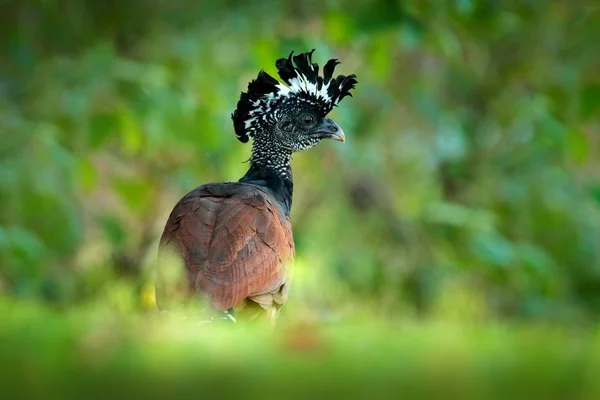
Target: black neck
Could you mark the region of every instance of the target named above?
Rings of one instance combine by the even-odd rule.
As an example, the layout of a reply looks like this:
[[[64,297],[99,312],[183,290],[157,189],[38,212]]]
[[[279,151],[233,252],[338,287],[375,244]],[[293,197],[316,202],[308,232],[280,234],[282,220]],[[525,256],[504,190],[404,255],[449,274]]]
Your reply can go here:
[[[292,172],[290,163],[291,153],[284,152],[264,153],[257,153],[254,148],[250,163],[250,168],[240,181],[266,187],[272,192],[277,201],[279,201],[286,215],[290,214],[292,204],[293,182]]]

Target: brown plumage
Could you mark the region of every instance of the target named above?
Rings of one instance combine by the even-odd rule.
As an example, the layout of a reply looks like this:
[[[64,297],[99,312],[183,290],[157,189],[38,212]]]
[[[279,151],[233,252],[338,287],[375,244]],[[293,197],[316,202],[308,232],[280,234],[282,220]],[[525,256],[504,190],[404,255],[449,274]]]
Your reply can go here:
[[[280,76],[290,87],[285,87],[263,71],[248,85],[248,92],[242,94],[232,118],[238,139],[244,143],[254,138],[249,170],[239,182],[205,184],[190,192],[178,202],[167,221],[160,243],[159,262],[157,273],[156,296],[160,309],[172,309],[175,300],[197,299],[199,295],[207,299],[211,309],[229,314],[257,316],[266,313],[273,323],[287,298],[293,269],[294,246],[290,218],[293,182],[290,161],[293,152],[308,149],[324,138],[344,141],[343,131],[325,115],[355,86],[355,75],[332,77],[337,60],[329,60],[324,69],[324,77],[318,77],[318,66],[312,63],[312,52],[278,60],[276,64]],[[183,265],[183,276],[174,283],[168,276],[174,267],[162,256],[173,254]]]
[[[287,297],[293,264],[294,248],[290,219],[279,206],[275,198],[264,189],[257,185],[244,183],[218,183],[200,186],[188,194],[177,204],[167,222],[160,244],[162,248],[170,248],[182,256],[187,270],[187,291],[189,295],[199,292],[207,293],[212,306],[219,311],[248,306],[243,302],[247,299],[258,304],[266,310],[276,312],[284,303]],[[162,300],[160,292],[158,302]]]

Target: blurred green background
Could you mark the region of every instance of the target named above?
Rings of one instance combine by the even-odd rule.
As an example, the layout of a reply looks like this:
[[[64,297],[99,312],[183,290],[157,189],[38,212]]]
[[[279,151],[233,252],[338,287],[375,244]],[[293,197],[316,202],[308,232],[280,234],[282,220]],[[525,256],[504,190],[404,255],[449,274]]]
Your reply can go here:
[[[358,320],[374,343],[390,343],[390,337],[374,325],[416,324],[408,337],[414,339],[423,328],[424,343],[437,347],[449,326],[478,326],[460,344],[465,366],[488,347],[474,338],[491,343],[490,364],[496,362],[495,340],[527,347],[552,329],[575,331],[590,340],[579,352],[583,354],[593,346],[600,307],[600,6],[596,0],[312,1],[224,2],[144,0],[117,1],[67,0],[0,1],[0,193],[0,331],[13,364],[18,360],[38,372],[42,382],[45,363],[79,365],[50,350],[59,342],[70,349],[81,339],[77,321],[91,329],[109,324],[120,334],[111,339],[125,347],[113,357],[136,357],[155,344],[141,327],[154,322],[153,273],[157,242],[169,212],[180,197],[203,182],[238,180],[245,172],[251,146],[236,141],[230,117],[240,93],[261,68],[275,75],[274,60],[290,53],[316,49],[314,57],[321,64],[330,58],[341,59],[340,74],[357,73],[359,83],[353,96],[330,114],[348,135],[346,144],[326,142],[294,158],[295,187],[292,217],[297,251],[295,281],[280,324],[328,325],[337,338]],[[553,361],[565,369],[551,372],[544,384],[570,384],[580,390],[592,353],[569,363],[547,349],[564,351],[564,337],[549,335],[557,340],[531,352],[531,370]],[[160,336],[166,354],[180,354],[172,335]],[[40,345],[40,351],[24,356],[25,337]],[[352,342],[333,351],[342,359],[353,358],[344,352],[358,343]],[[521,325],[536,325],[538,334],[521,334]],[[129,351],[124,336],[141,347]],[[133,315],[143,320],[122,322],[119,318]],[[397,345],[415,351],[410,340]],[[31,338],[23,334],[23,326],[31,326]],[[489,380],[504,369],[491,370]],[[457,369],[470,376],[470,368]]]

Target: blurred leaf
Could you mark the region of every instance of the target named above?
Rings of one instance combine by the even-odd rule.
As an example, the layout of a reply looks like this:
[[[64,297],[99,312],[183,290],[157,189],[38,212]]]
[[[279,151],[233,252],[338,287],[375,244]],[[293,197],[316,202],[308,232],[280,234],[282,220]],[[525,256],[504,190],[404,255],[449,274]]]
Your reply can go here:
[[[97,175],[95,167],[91,160],[88,158],[79,158],[77,164],[77,169],[79,185],[84,191],[88,193],[96,187],[97,179]]]
[[[127,235],[120,222],[116,217],[108,215],[100,216],[101,225],[105,233],[108,237],[112,245],[116,248],[121,248],[125,243]]]
[[[90,119],[90,141],[89,143],[90,149],[98,149],[102,147],[110,137],[118,132],[119,124],[116,115],[112,113],[102,113],[93,115]]]
[[[392,72],[392,67],[393,65],[390,61],[389,49],[390,37],[389,35],[380,35],[379,40],[373,42],[369,57],[372,68],[374,79],[380,82],[384,82],[389,79]]]
[[[543,249],[538,246],[526,243],[515,244],[515,249],[518,256],[522,262],[540,275],[545,275],[550,272],[550,268],[554,266],[555,263],[551,256]]]
[[[444,202],[445,203],[434,203],[426,208],[424,217],[425,221],[435,223],[461,227],[472,229],[483,232],[492,230],[494,225],[494,218],[492,213],[486,210],[475,210],[462,205]]]
[[[455,36],[453,31],[445,31],[438,33],[437,38],[438,42],[444,56],[450,59],[460,56],[461,52],[461,45],[459,39]]]
[[[152,200],[152,186],[151,184],[140,179],[124,177],[116,177],[114,180],[114,186],[119,196],[129,208],[129,209],[138,213],[144,213]]]
[[[256,40],[252,49],[254,55],[255,61],[257,65],[270,65],[274,59],[280,58],[282,56],[278,53],[277,42],[269,38],[268,39]]]
[[[0,251],[2,251],[3,255],[5,251],[7,251],[9,244],[9,240],[8,233],[6,232],[4,227],[0,225]]]
[[[123,110],[120,115],[120,123],[121,143],[124,152],[129,155],[136,155],[141,149],[143,140],[142,133],[136,119],[129,111]]]
[[[507,267],[515,266],[515,250],[512,243],[498,233],[490,232],[488,233],[481,233],[473,235],[470,240],[470,247],[476,257],[485,263],[498,266]]]
[[[381,1],[376,7],[368,2],[362,3],[358,2],[354,2],[355,10],[355,18],[358,30],[372,31],[384,30],[401,25],[406,21],[415,24],[414,20],[406,13],[403,7],[404,3],[395,1]]]
[[[465,138],[462,130],[458,122],[449,118],[443,118],[440,122],[436,137],[436,143],[437,155],[440,160],[444,161],[451,160],[449,161],[457,160],[465,156],[465,155],[468,150],[468,144]]]
[[[589,146],[586,134],[580,130],[575,129],[570,131],[569,136],[569,148],[571,156],[575,161],[579,163],[583,163],[587,161],[589,157]]]
[[[324,21],[328,39],[335,43],[345,43],[352,37],[352,33],[356,30],[353,25],[354,21],[346,14],[338,12],[329,12],[324,17]]]
[[[24,262],[22,265],[28,268],[36,268],[38,260],[41,260],[47,249],[43,242],[32,232],[20,227],[0,227],[0,230],[4,238],[5,244],[16,258]]]
[[[591,190],[592,195],[597,204],[600,204],[600,186],[597,186]]]
[[[475,7],[475,2],[476,4],[477,0],[456,0],[456,6],[455,6],[458,13],[463,16],[469,16],[473,11]]]
[[[586,120],[594,117],[600,110],[600,85],[596,84],[592,84],[585,87],[581,93],[581,110],[582,118]]]

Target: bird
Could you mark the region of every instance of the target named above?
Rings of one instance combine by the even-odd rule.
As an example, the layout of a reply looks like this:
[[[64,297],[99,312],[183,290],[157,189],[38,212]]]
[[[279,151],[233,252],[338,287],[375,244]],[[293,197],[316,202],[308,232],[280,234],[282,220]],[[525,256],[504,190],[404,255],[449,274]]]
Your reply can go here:
[[[319,75],[319,65],[312,60],[314,50],[278,59],[275,65],[282,83],[263,70],[248,85],[246,92],[241,92],[237,107],[231,116],[235,133],[239,142],[246,143],[252,138],[252,145],[248,172],[236,182],[206,183],[190,191],[176,204],[169,216],[159,243],[159,261],[156,274],[155,297],[159,309],[169,311],[179,301],[203,299],[213,314],[235,322],[242,316],[250,320],[263,316],[274,325],[287,298],[292,278],[295,250],[290,215],[292,205],[293,183],[291,160],[293,153],[310,149],[323,139],[345,142],[345,134],[338,124],[326,116],[356,87],[356,74],[334,76],[335,67],[341,63],[336,59],[329,60],[323,67],[323,75]],[[176,263],[160,262],[168,258],[175,259]]]

